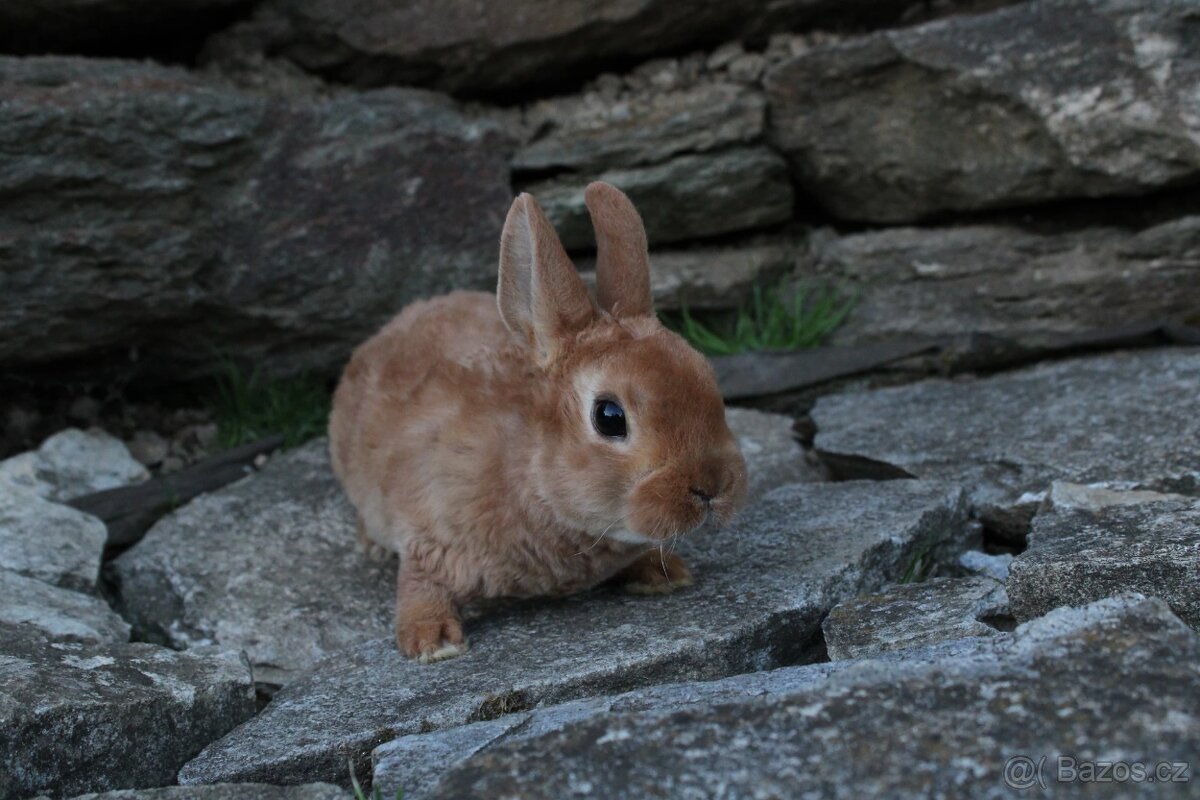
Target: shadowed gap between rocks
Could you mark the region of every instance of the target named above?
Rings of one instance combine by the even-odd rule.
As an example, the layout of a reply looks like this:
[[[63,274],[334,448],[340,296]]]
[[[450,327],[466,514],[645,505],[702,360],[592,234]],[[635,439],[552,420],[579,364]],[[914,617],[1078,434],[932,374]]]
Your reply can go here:
[[[198,67],[201,52],[210,37],[248,18],[254,10],[254,0],[230,0],[192,8],[181,8],[165,2],[159,7],[149,4],[135,13],[98,9],[89,14],[86,7],[68,9],[49,19],[41,19],[37,23],[21,25],[20,9],[0,12],[0,53],[20,56],[65,55],[105,59],[149,60],[190,67]],[[11,3],[15,7],[26,1]]]

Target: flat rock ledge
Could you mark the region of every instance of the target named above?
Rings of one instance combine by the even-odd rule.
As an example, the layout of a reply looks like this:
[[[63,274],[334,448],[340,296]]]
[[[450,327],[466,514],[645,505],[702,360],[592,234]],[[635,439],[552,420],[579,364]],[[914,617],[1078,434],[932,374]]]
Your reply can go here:
[[[87,643],[116,643],[128,641],[131,627],[101,599],[95,596],[61,588],[5,570],[0,569],[0,624],[7,625],[27,633],[32,631],[51,640]]]
[[[813,796],[841,798],[1013,797],[1004,777],[1009,759],[1027,757],[1048,785],[1069,795],[1097,788],[1080,783],[1055,785],[1060,755],[1084,761],[1126,761],[1149,765],[1194,760],[1200,741],[1200,639],[1160,601],[1135,595],[1108,599],[1083,608],[1064,608],[997,637],[962,639],[876,658],[790,668],[711,683],[665,686],[643,693],[547,708],[446,731],[404,737],[376,750],[375,784],[386,793],[403,787],[406,798],[557,798],[586,797],[759,798]],[[1185,796],[1188,784],[1126,783],[1120,789],[1124,797]]]
[[[349,800],[350,794],[340,787],[329,784],[314,783],[291,786],[277,786],[265,784],[224,784],[182,787],[176,786],[148,789],[118,790],[96,794],[80,795],[69,800]],[[37,798],[34,800],[47,800],[47,798]]]
[[[451,727],[547,703],[618,692],[671,681],[709,679],[814,660],[821,655],[819,622],[836,603],[896,580],[917,555],[940,545],[959,549],[968,529],[965,499],[957,487],[915,480],[878,483],[801,484],[776,488],[728,528],[685,542],[680,549],[694,569],[696,586],[667,597],[643,598],[607,589],[565,599],[513,605],[467,625],[472,649],[461,657],[435,665],[420,665],[401,658],[389,636],[336,654],[284,687],[257,717],[209,747],[179,773],[180,783],[346,781],[348,757],[365,776],[370,749],[396,736]]]
[[[354,515],[329,467],[326,442],[322,438],[272,460],[262,472],[196,500],[154,525],[143,541],[113,562],[113,575],[119,587],[118,605],[141,637],[180,649],[210,644],[247,651],[258,682],[267,688],[285,684],[324,656],[370,640],[391,635],[396,562],[372,563],[355,549]],[[751,410],[729,409],[728,420],[747,458],[752,500],[779,484],[819,480],[820,473],[805,460],[802,448],[790,437],[791,418]]]
[[[986,525],[1004,538],[1023,540],[1030,519],[1054,481],[1200,495],[1200,348],[1163,348],[1060,361],[977,380],[931,380],[905,386],[821,397],[811,413],[818,431],[814,447],[837,476],[850,478],[906,475],[926,479],[957,480],[966,486]]]
[[[1200,629],[1200,499],[1143,492],[1121,492],[1055,483],[1050,496],[1050,508],[1035,516],[1027,549],[1012,562],[1008,584],[1013,614],[1018,620],[1031,619],[1059,606],[1085,603],[1121,591],[1137,591],[1163,599],[1178,616],[1194,628]]]
[[[822,627],[830,659],[834,661],[875,656],[884,653],[946,640],[978,636],[993,636],[999,634],[998,621],[1009,616],[1009,605],[1003,584],[989,577],[937,578],[925,582],[896,585],[879,592],[850,599],[836,606],[825,619]]]
[[[178,769],[204,746],[252,716],[256,705],[249,666],[238,652],[206,654],[174,652],[151,644],[86,644],[54,642],[11,626],[0,625],[0,661],[5,679],[0,684],[0,797],[26,797],[41,793],[58,796],[131,787],[160,786],[173,783]]]

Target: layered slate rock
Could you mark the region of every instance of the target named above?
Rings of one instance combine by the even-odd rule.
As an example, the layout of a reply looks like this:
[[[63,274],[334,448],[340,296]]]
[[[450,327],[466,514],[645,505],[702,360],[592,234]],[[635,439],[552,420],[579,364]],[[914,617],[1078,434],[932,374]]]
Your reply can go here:
[[[960,638],[997,635],[998,629],[992,620],[1009,615],[1008,601],[1003,584],[986,576],[963,578],[937,578],[922,582],[891,586],[880,592],[861,596],[844,602],[833,608],[822,624],[829,658],[835,661],[870,657],[886,652]]]
[[[180,766],[207,744],[254,714],[254,692],[249,667],[236,651],[208,655],[180,653],[148,644],[91,645],[56,643],[0,624],[0,660],[4,665],[4,679],[0,686],[0,794],[6,797],[30,796],[43,792],[57,797],[84,792],[172,783]]]
[[[204,74],[148,63],[70,58],[0,58],[0,93],[4,95],[0,148],[7,154],[0,192],[11,211],[0,222],[0,363],[13,366],[53,362],[111,380],[115,369],[170,378],[212,368],[214,350],[232,353],[278,372],[331,371],[343,364],[349,350],[410,299],[450,289],[494,285],[497,235],[511,197],[507,162],[511,144],[499,124],[466,114],[447,98],[423,91],[394,89],[362,93],[252,92]]]
[[[458,750],[435,788],[414,795],[421,798],[568,797],[582,796],[742,798],[799,796],[921,798],[933,796],[1012,797],[1004,779],[1007,760],[1021,755],[1042,766],[1045,783],[1085,795],[1092,785],[1056,783],[1060,754],[1082,761],[1122,761],[1146,764],[1189,761],[1200,745],[1200,639],[1157,599],[1118,599],[1079,609],[1061,609],[1008,635],[947,643],[897,657],[848,662],[824,679],[756,697],[728,698],[695,707],[665,705],[627,713],[595,714],[561,724],[550,721],[539,735],[501,739],[477,752]],[[1130,783],[1121,786],[1122,796],[1184,796],[1187,784],[1161,785]]]
[[[346,800],[351,796],[346,790],[331,784],[315,783],[292,786],[277,786],[265,784],[220,784],[208,786],[175,786],[150,789],[118,790],[96,794],[81,795],[70,800]]]
[[[34,492],[0,479],[0,570],[6,570],[55,585],[89,592],[96,584],[107,533],[104,523],[97,518],[70,507],[46,500]]]
[[[396,562],[372,562],[355,548],[354,515],[331,471],[324,438],[273,459],[261,472],[231,486],[199,498],[156,524],[141,542],[112,563],[121,609],[141,637],[183,648],[209,644],[246,651],[263,688],[284,684],[322,657],[352,645],[392,634]],[[819,476],[790,436],[790,418],[747,410],[729,409],[728,420],[747,457],[754,497],[782,483],[816,480]]]
[[[733,309],[751,300],[755,286],[775,286],[791,271],[794,259],[794,249],[787,242],[755,238],[748,243],[725,246],[702,246],[671,250],[655,250],[651,255],[651,290],[656,310],[676,311],[686,305],[689,310]],[[574,258],[576,265],[588,286],[595,286],[594,257]]]
[[[589,180],[603,180],[618,187],[628,195],[640,211],[651,247],[692,239],[699,239],[740,231],[750,231],[786,221],[791,218],[793,194],[784,160],[769,148],[759,147],[740,147],[711,154],[683,155],[652,166],[614,169],[586,176],[573,175],[531,185],[525,188],[536,197],[568,249],[582,249],[595,246],[591,223],[582,195]]]
[[[1055,480],[1200,495],[1200,379],[1200,348],[1162,348],[1052,362],[983,379],[960,381],[935,379],[906,386],[821,397],[811,413],[817,428],[815,447],[836,474],[848,477],[886,474],[959,480],[968,485],[985,521],[996,533],[1022,539],[1032,513]]]
[[[618,0],[600,5],[583,0],[552,3],[477,4],[468,0],[421,0],[400,4],[387,0],[366,0],[355,4],[353,15],[338,0],[269,0],[259,4],[254,20],[232,32],[223,48],[242,58],[265,52],[282,55],[305,69],[359,85],[401,84],[431,85],[461,93],[512,92],[532,86],[561,85],[611,63],[625,64],[657,53],[674,52],[789,28],[813,20],[832,21],[858,13],[871,20],[894,17],[912,4],[907,0],[751,0],[741,3],[709,2],[684,5],[663,0]]]
[[[513,157],[512,166],[516,171],[576,170],[597,170],[660,163],[680,154],[707,152],[726,147],[748,144],[761,138],[765,120],[765,102],[762,95],[735,84],[713,82],[660,93],[635,93],[615,100],[595,92],[540,101],[525,110],[526,125],[534,131],[532,138]]]
[[[891,228],[841,235],[825,228],[808,235],[797,258],[797,273],[855,289],[855,310],[830,338],[833,343],[854,343],[910,337],[937,337],[984,334],[1033,343],[1046,334],[1065,334],[1161,320],[1189,319],[1200,305],[1200,281],[1196,281],[1195,264],[1200,257],[1200,216],[1185,216],[1138,230],[1099,226],[1053,232],[1037,232],[1010,225],[971,225]]]
[[[717,680],[667,684],[634,690],[614,696],[590,697],[526,711],[514,711],[494,719],[450,728],[432,733],[408,735],[379,746],[372,752],[373,784],[388,798],[401,788],[410,800],[427,796],[450,769],[497,742],[534,739],[573,723],[603,715],[633,713],[658,709],[678,710],[779,695],[817,685],[842,665],[822,663],[743,674]]]
[[[1194,3],[1186,0],[1053,0],[1011,5],[986,14],[956,16],[912,28],[892,30],[810,49],[768,73],[767,82],[773,140],[788,154],[799,184],[834,214],[846,219],[885,222],[912,221],[940,211],[985,209],[1061,198],[1143,193],[1196,179],[1200,171],[1200,124],[1192,111],[1200,81],[1200,42],[1195,35]]]
[[[130,626],[102,600],[94,596],[61,588],[5,570],[0,568],[0,624],[19,629],[32,630],[49,639],[87,643],[122,642],[129,640]]]
[[[149,472],[131,454],[123,442],[99,429],[81,430],[71,428],[48,437],[37,450],[26,452],[0,462],[0,482],[7,482],[29,490],[45,498],[60,502],[94,492],[136,484],[149,479]]]
[[[819,621],[834,604],[895,579],[922,548],[933,542],[954,547],[967,524],[960,490],[911,480],[884,483],[800,484],[775,489],[727,529],[693,537],[679,546],[695,573],[695,586],[666,597],[638,598],[610,588],[559,600],[543,600],[490,611],[483,619],[466,623],[472,647],[466,654],[431,668],[401,658],[389,637],[333,655],[278,692],[263,713],[205,751],[179,774],[182,784],[248,780],[334,780],[344,775],[348,755],[364,765],[369,749],[395,736],[457,725],[540,704],[614,692],[670,681],[713,678],[809,660],[819,655]]]
[[[247,651],[259,684],[281,684],[325,655],[390,632],[395,593],[395,562],[372,562],[355,548],[354,513],[330,470],[326,440],[319,439],[271,460],[259,473],[223,489],[200,497],[156,524],[139,544],[112,562],[121,610],[140,636],[182,649],[211,644]]]
[[[1051,495],[1052,507],[1039,513],[1033,521],[1028,548],[1013,561],[1008,582],[1013,614],[1019,621],[1037,617],[1061,605],[1077,605],[1125,591],[1135,591],[1155,596],[1168,603],[1174,612],[1193,627],[1200,628],[1200,499],[1161,495],[1145,492],[1078,491],[1083,488],[1056,485]]]

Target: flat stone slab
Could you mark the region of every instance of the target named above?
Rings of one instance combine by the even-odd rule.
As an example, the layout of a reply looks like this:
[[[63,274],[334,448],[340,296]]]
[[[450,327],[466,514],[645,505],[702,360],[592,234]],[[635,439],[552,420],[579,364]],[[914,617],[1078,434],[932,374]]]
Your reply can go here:
[[[38,449],[17,455],[0,462],[0,482],[11,482],[50,500],[65,501],[90,493],[140,483],[151,477],[146,468],[133,457],[123,442],[99,429],[80,430],[71,428],[48,437]]]
[[[256,707],[250,668],[236,651],[207,654],[180,653],[149,644],[89,645],[55,642],[0,624],[0,797],[21,797],[44,793],[54,796],[173,783],[179,767],[204,746],[252,716]]]
[[[97,518],[70,507],[46,500],[30,489],[0,479],[0,568],[52,584],[80,590],[92,590],[96,584],[107,533],[104,523]]]
[[[871,657],[882,653],[958,638],[998,635],[1000,629],[985,621],[1008,615],[1008,602],[1003,584],[986,576],[962,578],[937,578],[922,582],[891,586],[879,592],[850,599],[833,608],[822,624],[829,657],[834,661]]]
[[[725,696],[704,704],[663,705],[587,715],[559,724],[547,719],[539,734],[502,737],[459,759],[453,755],[435,788],[406,794],[408,798],[588,797],[756,798],[820,796],[838,798],[1012,797],[1017,793],[1004,782],[1021,776],[1005,763],[1025,757],[1056,795],[1092,795],[1095,785],[1056,783],[1059,755],[1077,760],[1141,763],[1152,771],[1160,762],[1194,762],[1200,739],[1200,639],[1159,600],[1134,597],[1108,599],[1081,609],[1061,609],[1001,636],[953,641],[876,659],[840,662],[825,676],[796,676],[795,687],[739,697]],[[1190,784],[1123,784],[1121,797],[1189,796]],[[403,748],[395,745],[380,750],[381,779],[391,756]],[[428,735],[445,739],[463,730]]]
[[[322,438],[272,460],[259,474],[196,500],[156,524],[141,542],[113,563],[121,609],[141,637],[182,648],[211,644],[247,651],[259,684],[282,685],[324,656],[375,638],[391,636],[395,596],[395,561],[371,562],[355,549],[354,515],[329,467],[326,442]],[[784,483],[816,480],[819,476],[790,434],[791,418],[749,410],[730,409],[728,419],[747,457],[753,497]]]
[[[5,570],[0,569],[0,623],[33,631],[51,640],[90,643],[113,643],[129,641],[130,626],[101,599],[95,596],[58,587]]]
[[[1020,539],[1032,514],[1054,480],[1200,495],[1200,365],[1200,348],[1162,348],[1054,362],[978,380],[956,381],[937,379],[899,387],[821,397],[811,413],[818,430],[814,446],[837,475],[858,478],[885,470],[922,478],[958,480],[970,488],[973,500],[994,528]]]
[[[332,784],[314,783],[291,786],[277,786],[265,784],[221,784],[206,786],[175,786],[150,789],[118,790],[96,794],[80,795],[70,800],[346,800],[352,796],[345,790]]]
[[[1125,591],[1135,591],[1161,598],[1186,623],[1200,629],[1200,499],[1157,495],[1147,492],[1082,491],[1086,487],[1065,487],[1057,483],[1051,494],[1052,507],[1035,516],[1027,549],[1012,562],[1008,583],[1013,615],[1019,620],[1027,620],[1064,605],[1077,605]]]
[[[564,599],[515,604],[466,625],[472,648],[463,656],[431,666],[402,659],[389,636],[331,656],[277,693],[262,714],[210,747],[180,772],[181,784],[245,781],[344,780],[347,758],[355,758],[365,775],[369,750],[396,736],[458,725],[541,704],[610,693],[671,681],[715,678],[812,660],[819,652],[819,622],[836,603],[896,579],[930,543],[956,540],[968,529],[964,497],[958,488],[914,480],[880,483],[798,484],[773,490],[727,529],[689,538],[680,548],[695,572],[696,586],[672,595],[646,599],[608,588]]]

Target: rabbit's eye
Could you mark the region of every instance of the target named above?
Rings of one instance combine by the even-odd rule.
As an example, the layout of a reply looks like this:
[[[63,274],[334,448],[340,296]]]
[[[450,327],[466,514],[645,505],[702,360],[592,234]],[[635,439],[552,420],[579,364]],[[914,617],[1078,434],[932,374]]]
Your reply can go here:
[[[627,433],[625,413],[622,407],[616,402],[610,399],[597,399],[594,404],[592,418],[595,430],[601,435],[607,438],[623,439]]]

